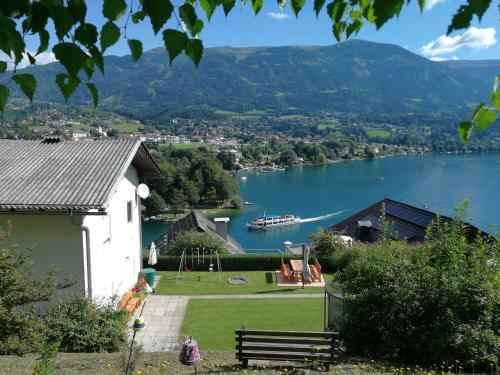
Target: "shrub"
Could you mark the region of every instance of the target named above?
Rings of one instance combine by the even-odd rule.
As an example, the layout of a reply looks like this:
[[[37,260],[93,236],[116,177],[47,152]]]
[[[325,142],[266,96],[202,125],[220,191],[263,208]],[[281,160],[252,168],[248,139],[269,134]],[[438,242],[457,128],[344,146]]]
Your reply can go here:
[[[221,241],[207,233],[192,231],[185,231],[176,236],[174,240],[171,242],[166,250],[166,253],[172,255],[181,255],[185,251],[187,256],[188,255],[199,252],[201,257],[204,248],[205,254],[217,251],[219,254],[228,253]]]
[[[428,243],[410,248],[404,243],[385,241],[378,245],[360,249],[353,253],[353,257],[339,277],[344,298],[341,328],[348,350],[357,354],[399,358],[403,360],[433,363],[458,360],[462,363],[474,363],[489,367],[490,361],[497,362],[500,344],[500,299],[498,289],[498,266],[499,244],[479,239],[470,245],[463,235],[463,229],[460,219],[448,224],[438,220],[428,230]]]
[[[126,332],[126,327],[128,316],[126,312],[122,311],[116,311],[112,305],[98,305],[92,302],[92,300],[82,295],[78,294],[66,297],[47,312],[45,319],[50,331],[50,336],[51,340],[60,342],[60,350],[67,352],[112,352],[120,350],[121,346],[126,343],[127,339]]]
[[[276,270],[280,268],[280,262],[282,257],[286,263],[291,259],[297,259],[302,257],[299,255],[262,254],[223,254],[219,256],[223,271],[242,271],[265,270]],[[329,272],[333,272],[344,267],[350,256],[351,251],[347,250],[333,259],[318,259],[322,266],[322,271]],[[180,260],[180,256],[168,256],[162,255],[158,257],[158,263],[153,267],[160,271],[178,271]],[[189,268],[193,265],[193,270],[198,271],[206,271],[207,264],[198,264],[198,260],[197,256],[186,255],[186,263]],[[144,267],[149,267],[147,264],[147,258],[143,258]]]
[[[342,240],[335,233],[319,228],[316,233],[310,236],[309,240],[311,244],[312,249],[312,254],[320,258],[325,259],[329,258],[333,259],[339,253],[347,248]]]

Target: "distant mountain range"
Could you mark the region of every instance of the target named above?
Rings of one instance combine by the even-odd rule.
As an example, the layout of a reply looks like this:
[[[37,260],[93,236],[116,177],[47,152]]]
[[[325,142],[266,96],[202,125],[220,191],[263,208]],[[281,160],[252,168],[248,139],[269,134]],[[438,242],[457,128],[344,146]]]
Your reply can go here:
[[[494,75],[500,72],[500,60],[434,62],[398,46],[357,40],[353,40],[332,46],[312,46],[239,48],[219,47],[206,49],[198,70],[185,56],[181,56],[170,66],[164,48],[145,52],[137,64],[129,57],[106,56],[105,79],[96,75],[95,81],[100,92],[102,106],[133,114],[140,118],[155,118],[150,114],[164,114],[200,109],[222,114],[226,111],[242,113],[252,110],[265,110],[269,112],[314,114],[339,112],[343,113],[378,114],[453,113],[457,114],[470,113],[470,107],[487,98],[492,86]],[[62,103],[62,96],[54,83],[55,73],[61,70],[58,64],[26,68],[34,71],[39,81],[35,98]],[[90,104],[90,97],[84,88],[79,88],[71,100],[73,104]]]

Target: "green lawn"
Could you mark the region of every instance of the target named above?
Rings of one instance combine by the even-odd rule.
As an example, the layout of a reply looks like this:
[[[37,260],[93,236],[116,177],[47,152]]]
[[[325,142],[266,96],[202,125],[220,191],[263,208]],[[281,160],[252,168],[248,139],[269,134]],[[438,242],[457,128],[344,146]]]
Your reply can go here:
[[[158,286],[155,291],[158,294],[183,295],[232,294],[254,294],[285,293],[324,293],[324,288],[318,287],[307,287],[303,289],[300,287],[277,287],[273,271],[230,271],[222,273],[222,282],[219,281],[219,277],[217,272],[182,272],[182,279],[176,280],[177,272],[173,271],[160,271],[159,273],[162,277]],[[247,282],[242,285],[230,285],[226,280],[233,276],[246,276]],[[326,280],[332,280],[333,276],[328,274],[323,274]],[[208,256],[205,260],[206,268],[210,267]]]
[[[366,130],[368,137],[376,137],[385,138],[389,138],[391,137],[391,133],[388,131],[374,128],[370,128]]]
[[[201,350],[233,350],[235,345],[234,330],[243,326],[250,329],[295,330],[299,331],[306,330],[323,331],[323,298],[294,298],[292,299],[228,299],[206,300],[189,300],[181,331],[181,336],[191,335],[197,339]]]

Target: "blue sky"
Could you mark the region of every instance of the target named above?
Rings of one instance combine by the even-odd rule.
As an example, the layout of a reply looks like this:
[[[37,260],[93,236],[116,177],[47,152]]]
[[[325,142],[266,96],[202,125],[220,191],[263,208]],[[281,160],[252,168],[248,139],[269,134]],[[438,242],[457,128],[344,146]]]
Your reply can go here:
[[[450,0],[428,0],[428,5],[434,5],[421,14],[416,1],[404,7],[399,19],[391,21],[377,31],[373,25],[365,25],[356,38],[372,41],[396,44],[413,52],[435,59],[500,59],[500,45],[497,41],[500,36],[499,8],[493,3],[480,24],[475,18],[472,29],[455,32],[449,36],[445,36],[447,26],[462,1]],[[255,16],[249,4],[245,5],[238,3],[226,19],[223,14],[222,9],[218,9],[209,23],[205,18],[205,27],[200,37],[206,47],[219,46],[233,46],[237,47],[254,46],[314,45],[327,45],[336,43],[331,32],[331,22],[324,12],[317,19],[312,9],[313,2],[308,0],[298,19],[293,14],[289,6],[289,0],[282,12],[275,0],[267,0],[259,14]],[[127,31],[128,37],[142,40],[146,50],[164,45],[160,33],[156,36],[152,32],[148,18],[142,24],[136,25],[130,23]],[[100,25],[104,22],[101,13],[101,2],[88,2],[90,21]],[[106,54],[121,55],[129,53],[127,43],[123,40],[108,50]],[[124,23],[124,18],[118,21],[119,26]]]

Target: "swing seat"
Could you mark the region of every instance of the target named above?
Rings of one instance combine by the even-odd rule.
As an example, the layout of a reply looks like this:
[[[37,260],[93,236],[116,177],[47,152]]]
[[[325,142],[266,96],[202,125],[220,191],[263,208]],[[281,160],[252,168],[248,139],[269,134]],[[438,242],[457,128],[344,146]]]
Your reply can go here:
[[[184,266],[185,272],[192,272],[193,269],[192,268],[190,269],[186,266]]]

